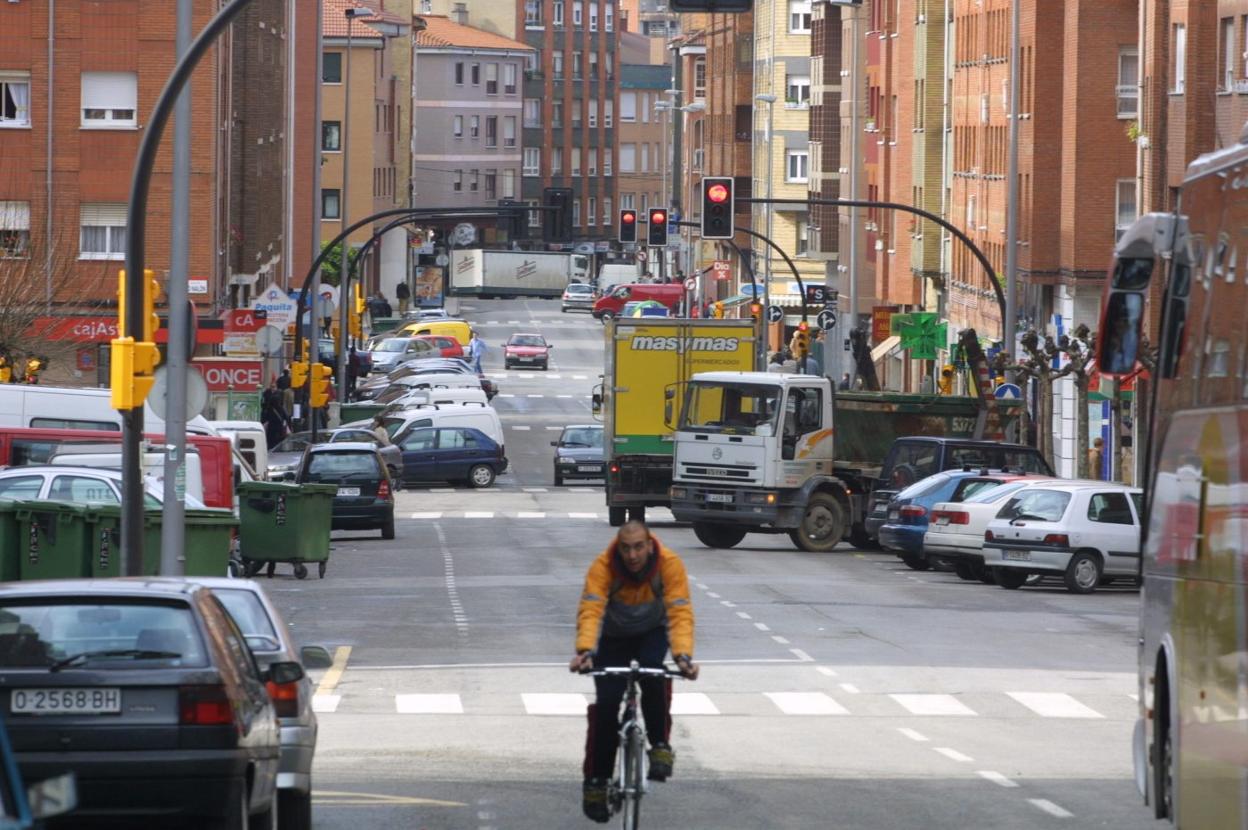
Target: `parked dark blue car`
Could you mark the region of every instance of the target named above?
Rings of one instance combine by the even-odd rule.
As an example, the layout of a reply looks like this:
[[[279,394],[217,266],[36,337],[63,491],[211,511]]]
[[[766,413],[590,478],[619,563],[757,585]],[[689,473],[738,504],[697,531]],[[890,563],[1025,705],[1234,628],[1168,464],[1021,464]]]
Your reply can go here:
[[[501,446],[479,429],[465,427],[416,428],[397,439],[403,456],[402,480],[405,484],[432,481],[465,482],[476,489],[491,486],[497,475],[506,470],[508,463]]]
[[[976,493],[1020,478],[1016,473],[988,473],[982,470],[972,471],[961,470],[938,473],[918,481],[900,492],[889,501],[885,522],[879,529],[879,541],[883,548],[894,552],[910,567],[916,570],[926,570],[931,566],[922,553],[923,539],[928,527],[931,508],[939,502],[959,502]]]

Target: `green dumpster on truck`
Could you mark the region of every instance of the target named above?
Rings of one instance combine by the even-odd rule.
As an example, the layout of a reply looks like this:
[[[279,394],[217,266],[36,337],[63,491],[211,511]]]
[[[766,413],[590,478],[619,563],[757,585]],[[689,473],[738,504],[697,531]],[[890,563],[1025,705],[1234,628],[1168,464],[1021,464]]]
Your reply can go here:
[[[186,509],[184,524],[185,576],[227,576],[233,534],[239,523],[230,511],[210,509]],[[125,575],[125,555],[120,543],[121,505],[94,505],[87,509],[92,526],[89,556],[91,577],[115,577]],[[143,562],[141,575],[148,576],[160,575],[163,515],[160,510],[148,510],[144,512],[143,535]]]
[[[296,577],[303,580],[307,575],[306,563],[317,563],[319,576],[324,577],[330,550],[330,533],[334,498],[337,492],[336,485],[314,484],[299,485],[273,482],[255,481],[241,483],[237,488],[239,504],[241,554],[246,576],[253,576],[266,566],[268,575],[272,576],[277,562],[291,563]]]
[[[389,405],[376,403],[369,401],[343,403],[340,408],[340,423],[345,425],[353,422],[367,420],[379,415],[389,408]]]
[[[17,581],[20,577],[20,559],[19,526],[16,514],[17,503],[10,500],[0,500],[0,581]]]
[[[89,577],[90,572],[88,556],[91,525],[87,508],[76,504],[48,501],[18,501],[13,504],[17,527],[18,572],[21,580],[69,578]]]

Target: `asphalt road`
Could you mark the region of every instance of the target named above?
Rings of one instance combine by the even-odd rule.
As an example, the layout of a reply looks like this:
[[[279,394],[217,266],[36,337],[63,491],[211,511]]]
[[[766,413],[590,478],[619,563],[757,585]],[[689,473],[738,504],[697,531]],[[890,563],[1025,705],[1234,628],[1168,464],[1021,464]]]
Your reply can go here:
[[[1074,597],[1055,584],[1009,592],[939,572],[912,572],[890,555],[842,548],[825,556],[795,551],[784,536],[752,536],[732,551],[709,551],[664,511],[652,511],[655,534],[683,556],[693,579],[701,680],[676,687],[676,776],[652,788],[640,811],[644,827],[707,828],[1138,828],[1152,823],[1131,782],[1137,592],[1111,589]],[[567,673],[576,603],[586,566],[611,538],[600,485],[553,487],[550,442],[564,424],[590,422],[589,398],[602,366],[602,327],[584,314],[559,314],[557,302],[517,300],[471,303],[468,315],[485,333],[512,470],[487,491],[431,487],[399,494],[398,540],[384,543],[376,534],[336,534],[327,579],[296,581],[284,569],[270,589],[301,642],[326,644],[339,656],[337,668],[317,675],[321,731],[315,773],[317,828],[571,828],[594,826],[579,815],[580,766],[591,681]],[[501,371],[501,343],[513,331],[542,331],[555,346],[550,372]]]

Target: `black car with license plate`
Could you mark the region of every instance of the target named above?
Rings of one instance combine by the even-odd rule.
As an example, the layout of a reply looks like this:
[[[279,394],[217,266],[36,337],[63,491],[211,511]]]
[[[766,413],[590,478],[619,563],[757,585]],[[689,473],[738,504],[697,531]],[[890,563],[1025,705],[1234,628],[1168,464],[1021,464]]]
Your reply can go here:
[[[604,432],[602,425],[590,424],[588,425],[570,425],[565,427],[558,440],[550,443],[555,448],[554,465],[554,485],[559,486],[569,479],[601,479],[605,477]]]
[[[261,669],[240,630],[211,589],[190,583],[139,579],[33,581],[0,585],[0,700],[19,767],[26,780],[38,780],[73,772],[79,804],[74,817],[143,820],[146,826],[185,826],[205,820],[210,828],[272,827],[276,818],[275,799],[280,747],[279,719],[265,683],[297,683],[304,671],[297,662],[278,662]]]
[[[305,454],[297,478],[298,483],[336,484],[338,488],[332,507],[331,529],[381,529],[383,539],[394,539],[394,487],[389,470],[376,445],[371,443],[331,443],[311,446]]]

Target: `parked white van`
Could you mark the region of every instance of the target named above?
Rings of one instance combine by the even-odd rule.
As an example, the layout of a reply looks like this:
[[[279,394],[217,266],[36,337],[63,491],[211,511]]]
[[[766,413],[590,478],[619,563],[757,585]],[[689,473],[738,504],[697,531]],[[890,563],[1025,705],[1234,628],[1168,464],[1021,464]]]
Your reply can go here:
[[[404,409],[416,406],[434,405],[439,406],[472,404],[484,406],[488,404],[486,393],[480,388],[475,389],[467,387],[459,388],[438,388],[415,390],[395,401],[392,405],[394,409]]]
[[[505,449],[502,424],[497,412],[492,406],[463,403],[463,405],[448,405],[424,406],[383,415],[383,423],[393,439],[397,442],[403,434],[413,429],[429,427],[469,427],[478,429]]]
[[[214,429],[221,435],[229,438],[237,451],[251,466],[253,470],[262,471],[267,469],[267,441],[264,426],[260,422],[233,420],[209,421]]]

